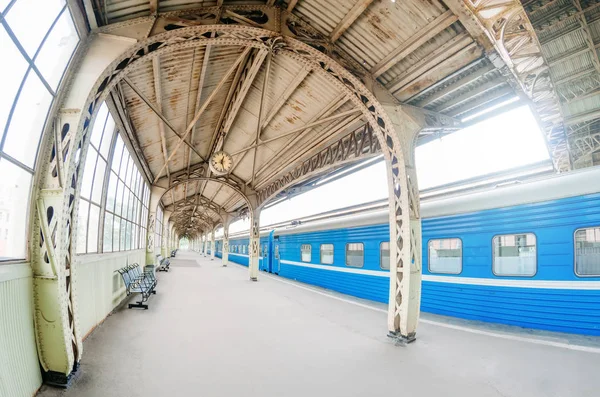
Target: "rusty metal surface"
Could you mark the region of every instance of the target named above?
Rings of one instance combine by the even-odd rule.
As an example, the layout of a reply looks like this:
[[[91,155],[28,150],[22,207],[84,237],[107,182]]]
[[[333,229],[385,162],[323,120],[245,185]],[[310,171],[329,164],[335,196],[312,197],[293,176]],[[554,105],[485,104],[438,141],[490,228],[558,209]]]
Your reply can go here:
[[[399,101],[460,119],[516,94],[501,70],[502,62],[492,62],[493,50],[486,52],[479,38],[474,39],[443,0],[372,1],[348,26],[348,16],[359,0],[298,0],[290,16],[285,11],[285,2],[273,7],[259,1],[223,1],[158,0],[156,14],[150,7],[150,2],[138,0],[108,0],[93,3],[103,32],[118,34],[140,39],[140,32],[145,29],[150,36],[181,27],[221,23],[268,27],[301,40],[336,59],[365,82],[371,75]],[[232,74],[209,103],[186,140],[205,160],[218,147],[233,155],[235,167],[231,175],[239,184],[258,190],[365,122],[360,115],[346,114],[355,106],[339,97],[341,90],[321,74],[311,72],[291,57],[275,56],[271,60],[266,92],[262,92],[268,61],[263,61],[244,96],[241,105],[233,110],[234,122],[223,131],[223,119],[229,112],[228,105],[247,75]],[[163,116],[181,134],[244,49],[236,46],[189,47],[159,55],[158,82],[150,61],[129,72],[130,79],[150,101],[160,100]],[[167,167],[172,176],[204,163],[200,157],[180,142],[180,138],[167,127],[163,127],[165,146],[161,142],[161,120],[126,84],[122,88],[132,124],[149,167],[156,178],[165,177],[165,157],[171,157]],[[166,206],[201,195],[229,211],[237,210],[244,202],[234,190],[215,182],[192,183],[179,186],[162,200]],[[301,126],[338,114],[346,116],[302,130]],[[262,120],[258,143],[256,139],[262,97]],[[334,33],[341,24],[345,27],[339,37]],[[162,98],[154,97],[158,83]],[[418,40],[423,33],[427,39]],[[202,91],[198,102],[198,89]]]

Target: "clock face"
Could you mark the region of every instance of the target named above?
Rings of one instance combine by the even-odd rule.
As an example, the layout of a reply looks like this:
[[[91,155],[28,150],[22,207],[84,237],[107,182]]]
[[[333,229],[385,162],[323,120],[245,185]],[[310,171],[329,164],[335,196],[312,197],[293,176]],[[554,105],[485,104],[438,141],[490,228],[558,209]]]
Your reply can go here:
[[[233,158],[227,153],[223,151],[218,151],[213,154],[210,159],[209,164],[212,171],[217,174],[225,174],[231,171],[233,164]]]

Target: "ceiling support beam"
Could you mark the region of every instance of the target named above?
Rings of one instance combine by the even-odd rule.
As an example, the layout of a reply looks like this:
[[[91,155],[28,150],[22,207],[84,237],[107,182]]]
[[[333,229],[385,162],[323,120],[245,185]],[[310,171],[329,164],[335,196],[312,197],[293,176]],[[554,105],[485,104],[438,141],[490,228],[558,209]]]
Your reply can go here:
[[[233,156],[246,152],[252,149],[266,144],[286,137],[293,134],[296,134],[305,130],[327,122],[329,122],[341,118],[345,118],[361,111],[358,109],[353,109],[345,112],[335,114],[331,116],[320,119],[297,128],[293,129],[269,139],[263,140],[250,146],[232,153],[230,154]]]
[[[477,45],[469,35],[462,35],[452,39],[441,46],[429,55],[418,62],[392,81],[386,85],[391,92],[395,92],[408,85],[424,73],[451,58],[451,56],[461,51],[465,51],[472,47]]]
[[[263,130],[267,126],[278,113],[284,105],[308,75],[312,71],[307,68],[302,68],[300,72],[290,81],[285,90],[275,102],[271,109],[264,119],[262,125]]]
[[[249,51],[251,47],[247,47],[241,55],[236,60],[232,65],[213,90],[205,102],[198,111],[192,121],[188,126],[183,134],[179,134],[170,124],[166,118],[154,107],[132,83],[126,75],[123,80],[146,102],[173,131],[179,138],[179,140],[175,148],[167,160],[168,163],[184,142],[189,145],[204,163],[204,158],[199,154],[193,146],[188,143],[185,139],[189,134],[195,124],[206,109],[212,100],[220,90],[224,84],[229,78]],[[153,182],[154,184],[159,179],[165,167],[163,166],[156,176]]]
[[[363,116],[361,113],[346,118],[338,122],[332,123],[321,133],[310,148],[301,148],[296,150],[292,153],[285,156],[290,160],[271,171],[268,175],[263,177],[257,185],[255,189],[260,189],[263,185],[276,176],[288,169],[290,164],[295,164],[303,158],[310,156],[321,149],[325,145],[329,143],[333,137],[344,131],[357,127]],[[286,145],[283,149],[284,151],[288,151],[296,146]]]
[[[326,117],[331,115],[347,102],[347,99],[344,94],[340,94],[332,101],[320,112],[310,119],[307,124],[309,124],[321,118],[322,117]],[[256,172],[257,176],[262,174],[266,170],[280,157],[278,156],[284,156],[286,152],[281,152],[277,155],[273,156]],[[299,141],[304,135],[311,131],[312,131],[312,127],[302,131],[302,133],[290,139],[286,142],[284,147],[288,147],[293,145]]]
[[[357,20],[364,11],[374,0],[359,0],[350,10],[338,24],[331,33],[330,37],[330,41],[333,43]]]
[[[291,13],[295,7],[298,1],[299,0],[289,0],[288,2],[287,11]]]
[[[124,76],[123,80],[140,98],[143,102],[147,104],[150,109],[168,126],[174,134],[181,138],[181,136],[172,125],[169,121],[155,106],[139,89],[129,78],[128,76]],[[191,149],[204,160],[200,154],[190,145]],[[186,141],[185,143],[189,145]]]
[[[271,71],[271,67],[273,55],[270,52],[268,55],[267,63],[262,85],[261,96],[259,105],[259,109],[257,118],[256,133],[254,144],[252,167],[252,171],[250,181],[250,186],[254,188],[255,177],[255,173],[257,154],[257,146],[260,141],[260,137],[262,130],[262,114],[263,116],[265,97],[268,89],[268,85]]]
[[[450,26],[458,20],[458,17],[449,10],[433,20],[418,31],[401,45],[380,61],[371,69],[370,73],[376,78],[384,73],[404,58],[435,36]]]
[[[484,66],[470,74],[445,87],[439,91],[435,93],[423,100],[418,102],[418,106],[424,107],[436,101],[441,99],[446,96],[453,94],[467,85],[473,82],[482,77],[487,73],[491,72],[495,69],[494,65],[490,63],[490,64]]]
[[[155,90],[156,103],[156,107],[158,111],[162,114],[162,96],[161,73],[160,56],[152,58],[153,77]],[[164,165],[166,168],[166,173],[168,180],[169,186],[171,182],[170,170],[167,158],[168,158],[168,150],[166,144],[166,137],[164,123],[159,118],[158,122],[159,126],[159,131],[161,142],[161,150],[163,157]],[[171,199],[174,201],[174,194],[173,190],[170,190]]]
[[[249,91],[268,53],[268,50],[261,50],[250,53],[248,60],[244,66],[239,77],[237,84],[233,85],[233,89],[230,93],[230,99],[226,106],[226,110],[222,117],[221,122],[217,127],[216,133],[213,137],[214,142],[212,148],[211,153],[221,150],[225,142],[226,137],[234,123]]]

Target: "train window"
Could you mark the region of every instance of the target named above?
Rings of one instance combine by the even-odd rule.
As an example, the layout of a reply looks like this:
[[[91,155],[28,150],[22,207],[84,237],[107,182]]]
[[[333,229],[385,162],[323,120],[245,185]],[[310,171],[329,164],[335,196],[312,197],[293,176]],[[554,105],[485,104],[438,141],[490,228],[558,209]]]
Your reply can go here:
[[[347,243],[346,246],[346,265],[353,267],[364,267],[364,247],[363,243]]]
[[[311,260],[311,245],[309,244],[302,244],[301,247],[301,260],[304,262],[310,262]]]
[[[389,242],[382,242],[380,245],[380,268],[385,270],[389,270],[390,268],[390,247]]]
[[[600,227],[580,229],[575,231],[575,273],[579,276],[600,276]]]
[[[268,246],[269,245],[265,244],[263,246],[263,255],[265,258],[268,254]]]
[[[320,247],[320,262],[323,264],[333,264],[334,256],[334,245],[332,244],[321,244]]]
[[[428,241],[428,268],[429,272],[434,273],[461,274],[462,270],[462,243],[460,239],[456,238],[448,238],[446,239],[433,239]]]
[[[493,273],[498,276],[534,276],[537,269],[536,240],[536,236],[531,233],[526,233],[522,234],[515,234],[495,236],[492,241],[493,249]]]

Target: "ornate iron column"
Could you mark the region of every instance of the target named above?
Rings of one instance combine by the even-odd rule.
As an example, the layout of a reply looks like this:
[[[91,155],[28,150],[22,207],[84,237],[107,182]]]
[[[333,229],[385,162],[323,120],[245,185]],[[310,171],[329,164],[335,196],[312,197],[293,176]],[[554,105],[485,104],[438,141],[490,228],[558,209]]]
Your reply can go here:
[[[260,209],[252,210],[250,221],[251,221],[250,232],[250,242],[249,265],[249,272],[250,280],[254,281],[258,281],[259,256],[260,240],[259,228],[260,228],[259,222],[260,218]]]
[[[216,247],[215,240],[215,229],[213,228],[211,232],[211,238],[210,242],[211,246],[211,260],[214,260],[215,256]]]

